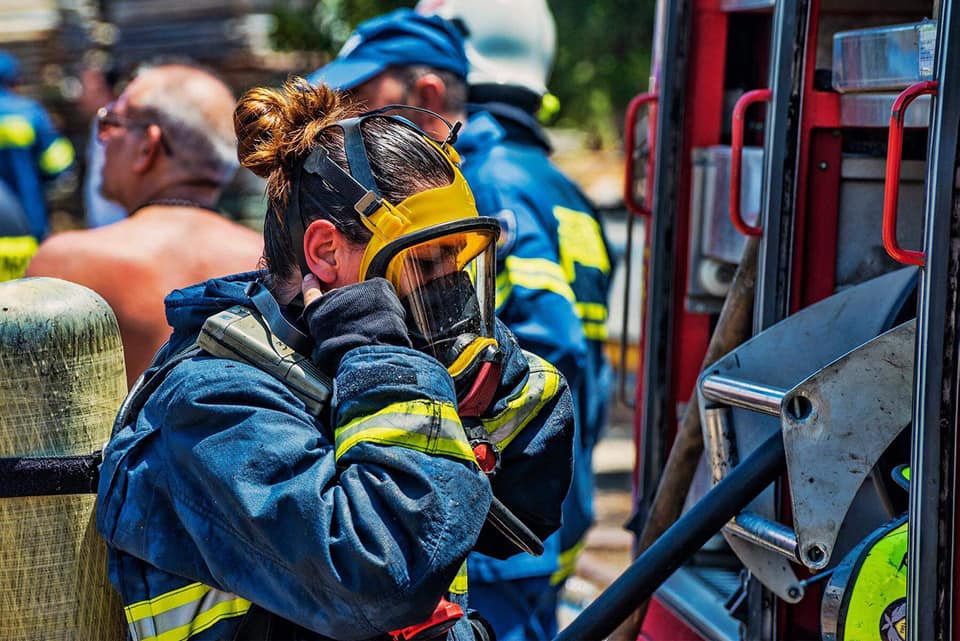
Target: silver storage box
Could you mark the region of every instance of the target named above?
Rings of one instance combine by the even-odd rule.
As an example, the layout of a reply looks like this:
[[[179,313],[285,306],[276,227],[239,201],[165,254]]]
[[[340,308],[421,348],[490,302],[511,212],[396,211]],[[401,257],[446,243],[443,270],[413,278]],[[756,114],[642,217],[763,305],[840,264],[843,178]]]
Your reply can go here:
[[[832,86],[840,92],[899,90],[919,81],[932,79],[933,74],[936,34],[936,21],[925,20],[921,22],[838,32],[833,37]]]
[[[747,238],[736,230],[731,221],[729,207],[731,150],[728,145],[693,149],[693,159],[689,266],[688,270],[687,307],[692,312],[714,312],[719,310],[736,266],[739,262]],[[759,147],[744,147],[741,180],[741,209],[745,222],[755,226],[759,217],[763,171],[763,150]]]

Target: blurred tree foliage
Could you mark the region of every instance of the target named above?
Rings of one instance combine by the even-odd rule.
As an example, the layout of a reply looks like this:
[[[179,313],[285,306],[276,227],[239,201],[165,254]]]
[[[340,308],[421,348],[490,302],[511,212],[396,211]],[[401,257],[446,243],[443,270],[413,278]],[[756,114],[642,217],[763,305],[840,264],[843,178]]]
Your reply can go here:
[[[620,138],[624,110],[631,97],[647,88],[655,0],[548,0],[557,25],[557,55],[549,85],[553,94],[559,99],[560,108],[552,124],[586,131],[595,146],[615,146]],[[416,0],[298,0],[291,2],[278,1],[273,13],[277,19],[274,34],[274,45],[281,50],[319,51],[333,57],[355,26],[362,21],[397,8],[414,6]]]

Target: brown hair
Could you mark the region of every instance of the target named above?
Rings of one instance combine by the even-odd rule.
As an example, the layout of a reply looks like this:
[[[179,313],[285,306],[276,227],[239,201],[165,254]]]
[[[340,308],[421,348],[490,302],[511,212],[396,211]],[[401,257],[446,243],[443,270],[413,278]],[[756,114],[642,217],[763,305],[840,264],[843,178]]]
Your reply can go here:
[[[340,167],[349,170],[343,147],[343,134],[340,128],[330,126],[338,121],[359,114],[359,108],[343,99],[339,93],[324,85],[314,86],[295,76],[278,89],[256,88],[248,91],[239,101],[234,117],[240,164],[267,180],[266,192],[269,206],[264,226],[264,257],[267,268],[275,277],[288,281],[297,275],[298,268],[290,237],[285,230],[283,215],[289,198],[298,197],[305,225],[318,218],[329,220],[354,244],[365,244],[371,236],[353,208],[327,183],[312,173],[302,172],[299,194],[291,194],[295,174],[313,147],[322,146]],[[413,130],[385,118],[374,118],[363,122],[362,132],[371,170],[381,196],[395,204],[416,193],[449,184],[453,181],[452,171],[440,152]]]

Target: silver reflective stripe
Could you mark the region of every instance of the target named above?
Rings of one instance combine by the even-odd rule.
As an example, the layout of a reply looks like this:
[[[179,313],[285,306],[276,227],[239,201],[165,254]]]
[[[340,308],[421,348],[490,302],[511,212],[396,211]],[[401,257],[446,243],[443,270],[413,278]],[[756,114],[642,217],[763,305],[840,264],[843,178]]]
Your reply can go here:
[[[465,435],[455,408],[452,404],[420,400],[394,403],[373,414],[356,419],[335,431],[335,457],[339,460],[351,447],[361,442],[369,442],[406,447],[430,454],[441,454],[473,462],[474,456]]]
[[[557,394],[560,386],[560,376],[557,370],[545,360],[531,353],[524,351],[529,364],[529,375],[523,387],[514,395],[507,399],[506,407],[492,418],[481,419],[491,441],[501,449],[505,449],[538,414],[543,407]]]
[[[134,604],[125,608],[130,633],[134,641],[184,641],[224,619],[245,614],[250,608],[250,602],[231,593],[218,590],[199,583],[193,583],[150,600]]]

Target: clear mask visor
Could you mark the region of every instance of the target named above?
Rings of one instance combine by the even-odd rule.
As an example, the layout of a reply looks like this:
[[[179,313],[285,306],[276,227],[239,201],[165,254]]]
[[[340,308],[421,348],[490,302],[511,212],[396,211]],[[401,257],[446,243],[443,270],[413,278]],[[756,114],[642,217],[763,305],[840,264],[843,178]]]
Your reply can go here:
[[[494,339],[495,315],[495,248],[498,230],[491,227],[453,231],[407,245],[398,251],[387,263],[383,274],[394,286],[407,314],[407,324],[414,347],[435,357],[448,368],[455,378],[475,361],[478,354],[489,346],[497,346]]]

